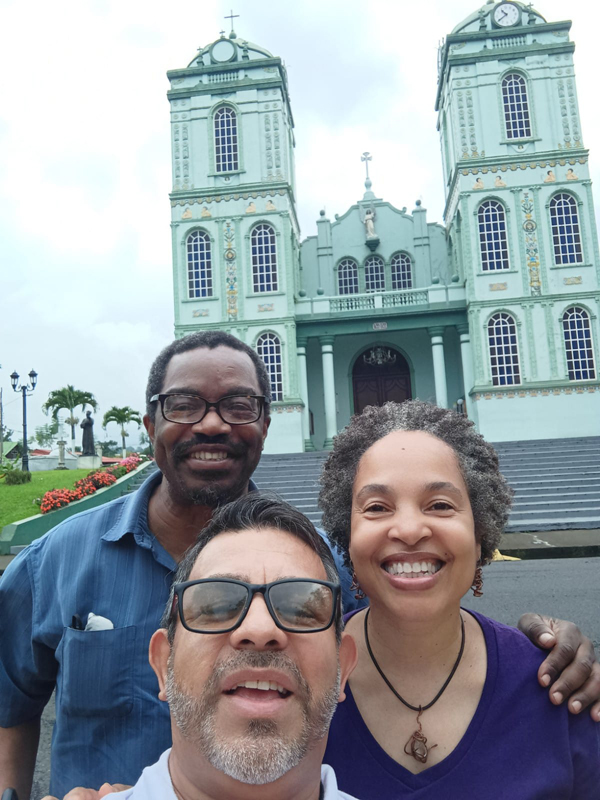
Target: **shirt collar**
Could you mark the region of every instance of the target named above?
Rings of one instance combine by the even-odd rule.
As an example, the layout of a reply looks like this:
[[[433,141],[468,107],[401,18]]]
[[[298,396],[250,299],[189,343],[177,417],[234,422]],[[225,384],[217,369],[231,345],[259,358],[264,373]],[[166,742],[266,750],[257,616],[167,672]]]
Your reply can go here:
[[[122,512],[113,526],[101,537],[105,541],[118,541],[128,533],[132,533],[138,543],[143,546],[150,546],[150,539],[154,541],[154,536],[150,533],[148,522],[148,507],[150,498],[162,479],[162,473],[157,469],[150,475],[133,495],[130,502],[123,502]],[[251,478],[248,485],[249,491],[258,491],[257,486]]]

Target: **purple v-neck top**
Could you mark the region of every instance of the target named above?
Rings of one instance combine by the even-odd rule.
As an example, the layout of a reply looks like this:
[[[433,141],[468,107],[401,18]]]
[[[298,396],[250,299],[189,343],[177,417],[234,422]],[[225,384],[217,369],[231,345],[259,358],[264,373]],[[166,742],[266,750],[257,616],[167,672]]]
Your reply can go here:
[[[346,700],[338,706],[332,723],[324,762],[334,767],[340,789],[364,800],[394,800],[399,797],[414,800],[463,800],[469,798],[482,800],[600,800],[600,725],[593,722],[587,712],[572,716],[565,706],[555,707],[550,703],[547,693],[538,683],[537,671],[544,656],[521,632],[470,611],[484,632],[488,662],[486,679],[478,707],[465,734],[453,752],[440,762],[419,774],[413,774],[393,760],[378,744],[361,717],[350,689],[346,686]],[[395,698],[390,694],[390,714],[394,713]]]

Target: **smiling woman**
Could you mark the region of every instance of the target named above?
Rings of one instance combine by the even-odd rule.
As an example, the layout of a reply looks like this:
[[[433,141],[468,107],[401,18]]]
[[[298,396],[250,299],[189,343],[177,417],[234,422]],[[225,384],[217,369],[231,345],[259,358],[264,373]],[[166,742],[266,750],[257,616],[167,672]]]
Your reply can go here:
[[[333,541],[343,549],[357,587],[368,596],[371,608],[347,616],[347,630],[357,641],[359,658],[346,691],[347,698],[334,717],[325,759],[340,775],[340,786],[366,800],[417,797],[421,800],[475,796],[499,798],[595,798],[600,774],[600,738],[590,717],[572,717],[564,707],[551,706],[536,678],[543,655],[518,632],[459,606],[470,585],[480,594],[482,565],[490,560],[510,511],[511,491],[499,470],[496,453],[463,416],[419,401],[366,408],[338,437],[323,472],[320,502],[324,512],[323,521]]]

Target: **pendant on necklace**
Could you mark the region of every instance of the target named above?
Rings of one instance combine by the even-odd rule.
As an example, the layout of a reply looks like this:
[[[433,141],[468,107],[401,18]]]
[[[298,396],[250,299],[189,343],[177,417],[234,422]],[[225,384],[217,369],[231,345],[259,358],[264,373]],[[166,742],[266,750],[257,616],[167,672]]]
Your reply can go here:
[[[420,720],[422,712],[420,708],[417,717],[418,729],[414,731],[404,746],[404,753],[411,756],[420,763],[426,763],[430,751],[438,745],[436,744],[427,747],[427,739],[422,732],[422,726]]]

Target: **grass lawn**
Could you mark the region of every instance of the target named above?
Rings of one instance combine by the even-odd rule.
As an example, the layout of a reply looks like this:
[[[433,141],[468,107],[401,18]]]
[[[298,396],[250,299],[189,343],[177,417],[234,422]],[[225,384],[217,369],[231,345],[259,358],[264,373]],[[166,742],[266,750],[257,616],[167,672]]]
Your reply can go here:
[[[78,469],[74,470],[58,470],[33,472],[31,482],[26,484],[10,486],[5,485],[4,480],[0,481],[0,530],[7,524],[38,514],[40,509],[34,502],[36,498],[41,498],[48,490],[63,488],[73,488],[75,482],[89,474],[90,469]]]

